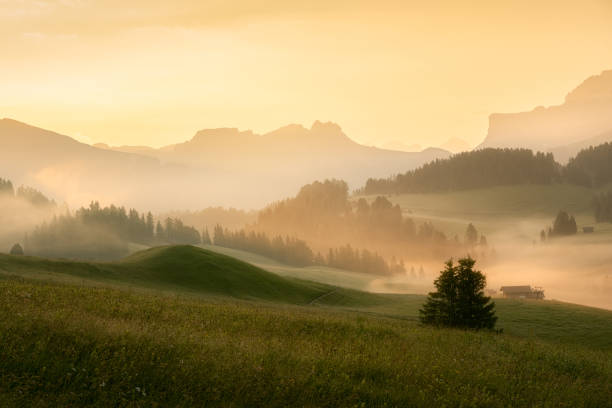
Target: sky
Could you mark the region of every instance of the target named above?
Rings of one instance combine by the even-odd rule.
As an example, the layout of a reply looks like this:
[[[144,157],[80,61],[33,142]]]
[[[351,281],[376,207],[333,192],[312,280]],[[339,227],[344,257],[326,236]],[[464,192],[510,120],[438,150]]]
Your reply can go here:
[[[0,117],[8,117],[69,135],[88,143],[103,142],[113,145],[147,145],[156,147],[187,140],[200,128],[233,127],[263,133],[294,122],[309,126],[316,120],[337,122],[352,139],[368,145],[383,146],[394,141],[408,145],[437,146],[456,136],[475,146],[486,136],[489,113],[514,112],[562,103],[566,94],[588,77],[612,67],[612,0],[552,1],[411,1],[313,0],[308,2],[272,0],[199,1],[115,0],[0,0]]]

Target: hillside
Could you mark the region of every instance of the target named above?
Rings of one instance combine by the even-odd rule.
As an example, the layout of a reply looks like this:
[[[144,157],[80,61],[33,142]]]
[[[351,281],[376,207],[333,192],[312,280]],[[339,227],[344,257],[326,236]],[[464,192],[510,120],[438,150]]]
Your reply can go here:
[[[489,130],[483,143],[479,145],[477,149],[493,147],[513,147],[528,148],[538,151],[553,151],[557,160],[564,161],[575,154],[581,148],[589,147],[589,141],[601,143],[610,140],[612,124],[612,70],[608,70],[587,79],[567,95],[563,104],[549,107],[538,107],[529,112],[511,113],[496,113],[489,116]]]
[[[110,284],[124,284],[132,286],[197,294],[208,294],[293,303],[306,303],[332,289],[323,285],[309,284],[283,278],[241,261],[221,254],[190,246],[171,246],[169,247],[157,247],[138,252],[118,262],[106,263],[82,262],[31,257],[12,257],[0,254],[0,268],[11,273],[58,276],[72,277]]]
[[[0,406],[191,406],[195,405],[292,406],[307,401],[316,406],[544,406],[610,406],[612,375],[610,343],[611,313],[547,302],[521,302],[498,308],[505,335],[419,327],[413,322],[414,308],[421,300],[408,299],[405,313],[396,308],[396,319],[372,308],[352,311],[321,306],[294,306],[210,297],[196,299],[129,290],[43,282],[3,277],[0,281],[0,378]],[[155,252],[145,253],[125,262],[154,266]],[[508,334],[510,326],[522,327],[522,333]],[[578,331],[589,336],[576,337]],[[89,268],[93,275],[97,265]]]
[[[18,256],[0,255],[0,281],[26,280],[29,285],[62,285],[127,290],[146,295],[180,297],[208,302],[246,301],[250,305],[287,307],[292,304],[309,308],[325,307],[329,311],[348,311],[386,318],[398,319],[415,324],[418,320],[418,311],[425,299],[425,295],[372,293],[351,289],[351,285],[345,285],[359,273],[326,268],[325,272],[335,277],[337,285],[325,284],[326,279],[308,272],[311,268],[298,268],[276,263],[274,274],[223,253],[259,260],[256,255],[215,247],[215,252],[190,246],[173,246],[152,248],[138,252],[119,262],[107,263],[82,262]],[[553,301],[524,301],[495,298],[500,319],[497,325],[513,336],[538,338],[559,343],[589,345],[595,348],[612,351],[612,311]]]
[[[164,205],[170,201],[159,196],[159,189],[150,181],[155,179],[159,186],[170,186],[173,191],[182,183],[172,182],[173,178],[188,179],[194,175],[186,169],[163,165],[156,159],[141,155],[100,149],[77,141],[67,136],[9,119],[1,119],[0,124],[0,162],[2,162],[2,177],[11,179],[15,185],[25,184],[40,190],[48,196],[60,203],[64,202],[75,207],[97,200],[107,202],[115,200],[136,207],[145,207],[147,203],[154,202]]]

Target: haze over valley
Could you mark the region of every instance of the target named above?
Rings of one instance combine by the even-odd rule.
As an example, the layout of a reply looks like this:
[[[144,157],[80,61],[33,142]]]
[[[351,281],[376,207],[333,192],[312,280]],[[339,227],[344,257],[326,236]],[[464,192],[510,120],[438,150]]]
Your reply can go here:
[[[612,47],[612,7],[609,1],[530,2],[438,1],[424,3],[389,0],[344,2],[212,1],[147,2],[26,0],[0,3],[0,284],[0,406],[229,407],[612,407]]]

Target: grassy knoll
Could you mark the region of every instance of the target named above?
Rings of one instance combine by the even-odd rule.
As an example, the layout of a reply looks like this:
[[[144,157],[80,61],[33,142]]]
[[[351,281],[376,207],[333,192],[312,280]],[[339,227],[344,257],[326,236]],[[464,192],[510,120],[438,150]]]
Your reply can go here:
[[[186,246],[154,248],[137,253],[120,262],[110,263],[99,263],[0,255],[0,277],[16,277],[83,286],[101,286],[139,292],[203,299],[246,299],[284,304],[294,304],[401,320],[416,325],[418,321],[418,311],[426,298],[421,295],[376,294],[287,277],[281,277],[230,257],[198,248]],[[498,325],[507,335],[538,339],[563,344],[577,344],[612,352],[612,312],[604,310],[559,302],[496,299],[499,320]]]
[[[344,311],[328,307],[296,306],[215,298],[206,300],[132,292],[112,288],[86,287],[11,278],[0,281],[0,406],[251,406],[514,406],[603,407],[612,405],[612,352],[511,336],[417,327],[412,321]]]
[[[86,280],[113,283],[171,291],[214,294],[239,298],[248,298],[291,303],[306,303],[332,289],[328,287],[313,283],[286,279],[239,260],[220,254],[191,246],[155,247],[136,253],[119,262],[99,263],[48,259],[32,257],[12,257],[0,254],[0,269],[15,274],[45,277],[55,277],[59,275]]]

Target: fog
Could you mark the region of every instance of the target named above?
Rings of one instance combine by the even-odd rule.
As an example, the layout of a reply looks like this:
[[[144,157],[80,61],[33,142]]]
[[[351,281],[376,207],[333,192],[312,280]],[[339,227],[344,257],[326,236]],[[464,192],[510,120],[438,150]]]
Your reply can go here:
[[[24,244],[25,235],[43,222],[50,220],[54,215],[67,209],[53,206],[36,206],[25,200],[18,197],[0,195],[0,252],[8,252],[13,244],[18,243]]]
[[[516,221],[513,226],[494,232],[489,236],[496,255],[485,259],[480,259],[476,255],[477,266],[487,277],[487,288],[497,292],[494,296],[501,296],[499,290],[502,286],[525,285],[544,288],[545,298],[608,309],[612,310],[612,255],[610,237],[606,226],[598,226],[593,234],[585,234],[580,231],[577,235],[569,237],[556,237],[540,243],[538,232],[551,222],[547,219],[535,219],[527,221]],[[437,262],[424,262],[425,278],[415,278],[408,274],[376,279],[371,282],[368,289],[375,292],[414,293],[426,293],[433,289],[433,281],[443,267],[443,258]]]

